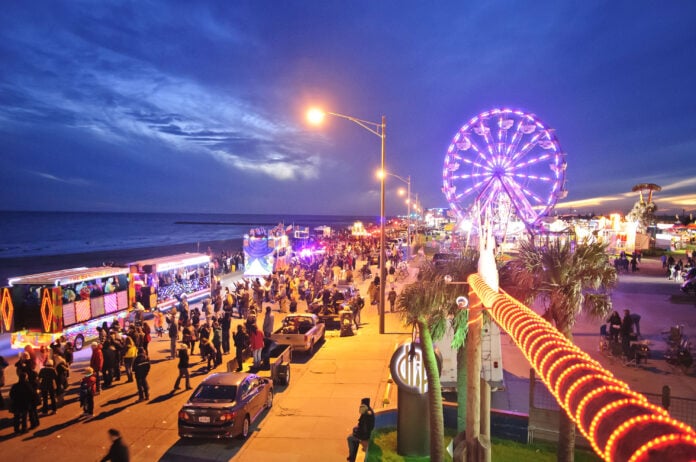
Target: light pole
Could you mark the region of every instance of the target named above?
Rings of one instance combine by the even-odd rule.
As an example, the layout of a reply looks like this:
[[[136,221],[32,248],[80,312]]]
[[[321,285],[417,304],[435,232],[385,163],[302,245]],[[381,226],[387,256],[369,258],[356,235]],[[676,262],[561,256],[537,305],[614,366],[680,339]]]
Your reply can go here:
[[[411,251],[411,240],[410,236],[411,218],[411,177],[410,175],[405,178],[393,173],[387,171],[381,170],[378,173],[378,177],[383,178],[385,175],[393,177],[403,182],[407,185],[406,199],[408,217],[407,224],[407,257],[410,257]],[[400,192],[403,193],[403,188]]]
[[[326,112],[317,108],[312,108],[307,113],[307,119],[312,124],[317,125],[322,123],[326,115],[330,115],[348,120],[355,123],[381,139],[381,171],[386,171],[385,166],[386,116],[381,116],[381,123],[373,122],[338,113],[330,112]],[[385,210],[385,176],[381,180],[380,203],[380,274],[379,297],[379,330],[380,334],[385,334],[385,297],[386,275],[386,241],[385,232],[386,225]]]

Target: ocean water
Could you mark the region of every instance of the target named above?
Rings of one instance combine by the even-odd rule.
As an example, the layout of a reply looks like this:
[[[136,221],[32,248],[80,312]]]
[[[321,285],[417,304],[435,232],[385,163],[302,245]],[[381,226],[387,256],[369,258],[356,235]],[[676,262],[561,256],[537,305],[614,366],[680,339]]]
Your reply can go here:
[[[326,225],[336,228],[348,227],[357,219],[367,223],[377,221],[375,217],[295,215],[191,214],[111,213],[71,212],[13,212],[0,212],[0,258],[11,257],[57,255],[106,250],[136,248],[240,238],[252,227],[262,226],[272,227],[281,222],[287,226],[293,223],[298,226],[308,226],[312,229],[318,226]]]

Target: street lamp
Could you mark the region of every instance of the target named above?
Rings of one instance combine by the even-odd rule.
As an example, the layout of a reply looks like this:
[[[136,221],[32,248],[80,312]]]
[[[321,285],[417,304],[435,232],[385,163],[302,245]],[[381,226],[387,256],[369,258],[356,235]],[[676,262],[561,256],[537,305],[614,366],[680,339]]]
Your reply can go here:
[[[407,224],[407,250],[408,252],[407,257],[410,257],[411,247],[410,229],[411,225],[411,199],[410,201],[411,193],[411,176],[403,177],[385,170],[379,170],[376,175],[383,180],[385,176],[390,176],[395,178],[403,182],[407,185],[407,190],[406,192],[407,200],[406,200],[408,217]],[[400,190],[400,195],[403,195],[403,189]]]
[[[324,111],[319,108],[310,108],[307,113],[307,119],[310,124],[317,125],[321,124],[327,115],[345,119],[355,123],[381,139],[381,171],[385,173],[386,116],[381,116],[381,123],[373,122],[337,113]],[[386,241],[385,194],[385,179],[383,175],[381,179],[380,204],[380,275],[379,298],[379,310],[380,314],[379,325],[379,330],[380,334],[385,334],[385,297],[386,275]]]

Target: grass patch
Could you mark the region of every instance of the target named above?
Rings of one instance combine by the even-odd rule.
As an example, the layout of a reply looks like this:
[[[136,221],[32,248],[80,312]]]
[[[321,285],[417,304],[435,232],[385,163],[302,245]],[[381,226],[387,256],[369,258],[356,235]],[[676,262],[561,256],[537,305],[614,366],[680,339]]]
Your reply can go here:
[[[508,440],[492,438],[492,460],[496,462],[552,462],[556,460],[556,445],[551,443],[537,443],[529,445]],[[430,457],[404,457],[396,453],[397,437],[395,427],[374,430],[368,450],[367,462],[428,462]],[[576,449],[575,456],[576,462],[597,462],[602,460],[592,452],[582,449]],[[445,446],[449,445],[456,432],[447,428],[445,439]],[[451,462],[451,457],[446,453],[444,461]]]

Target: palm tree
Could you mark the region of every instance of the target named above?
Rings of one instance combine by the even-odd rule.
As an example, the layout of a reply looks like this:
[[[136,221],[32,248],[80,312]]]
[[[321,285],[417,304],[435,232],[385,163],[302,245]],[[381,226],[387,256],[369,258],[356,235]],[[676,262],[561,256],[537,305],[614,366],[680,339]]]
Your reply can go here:
[[[465,343],[468,330],[468,311],[459,309],[455,306],[449,306],[452,312],[447,314],[451,319],[454,336],[450,347],[457,352],[457,429],[459,433],[464,432],[466,424],[467,371],[467,361],[465,347]],[[477,272],[477,268],[479,256],[478,252],[467,249],[461,257],[450,262],[441,273],[448,275],[456,282],[466,281],[469,275]],[[466,293],[461,286],[450,286],[450,299],[454,300],[458,296]]]
[[[426,263],[420,267],[418,280],[404,288],[399,296],[398,302],[406,322],[418,329],[419,337],[423,352],[423,360],[428,380],[428,401],[430,420],[430,461],[435,462],[440,462],[444,460],[445,451],[444,442],[444,425],[440,376],[433,344],[433,336],[444,332],[445,320],[442,309],[449,301],[445,289],[445,282],[443,276],[439,275],[431,264]]]
[[[529,304],[539,299],[546,308],[545,317],[554,322],[557,329],[568,339],[572,341],[572,329],[578,316],[582,311],[596,318],[605,318],[612,309],[612,305],[609,290],[616,284],[617,278],[615,268],[610,263],[605,244],[585,241],[574,247],[568,242],[555,241],[539,246],[531,241],[526,241],[521,244],[518,257],[507,266],[505,276],[511,284],[509,288],[514,295],[519,295]],[[572,462],[574,458],[575,425],[565,413],[560,413],[558,461]]]
[[[459,352],[457,356],[458,420],[465,423],[466,401],[466,356],[464,352],[464,344],[466,337],[468,318],[468,312],[457,307],[455,300],[462,286],[448,285],[444,276],[449,276],[455,281],[465,281],[468,276],[476,271],[478,257],[477,253],[466,253],[443,268],[439,269],[428,263],[422,265],[416,282],[405,287],[399,297],[399,305],[408,324],[417,326],[424,353],[424,364],[428,378],[428,393],[431,428],[430,435],[431,461],[439,461],[444,459],[444,430],[440,376],[435,356],[433,342],[442,338],[450,321],[454,332],[454,336],[451,347]]]

